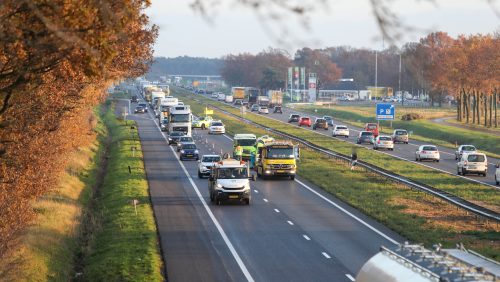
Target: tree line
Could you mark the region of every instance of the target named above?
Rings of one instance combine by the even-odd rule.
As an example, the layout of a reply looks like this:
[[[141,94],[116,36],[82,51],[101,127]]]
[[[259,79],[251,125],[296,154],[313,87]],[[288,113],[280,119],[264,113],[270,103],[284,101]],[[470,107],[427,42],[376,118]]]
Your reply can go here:
[[[0,259],[9,253],[16,241],[17,236],[36,215],[32,207],[33,201],[55,187],[59,176],[65,167],[67,154],[79,147],[95,140],[96,118],[93,114],[93,108],[105,99],[105,90],[113,81],[144,74],[152,57],[152,45],[157,35],[157,27],[149,24],[149,20],[144,11],[150,1],[122,0],[78,0],[74,1],[54,0],[35,0],[27,1],[5,0],[0,3],[0,187]]]

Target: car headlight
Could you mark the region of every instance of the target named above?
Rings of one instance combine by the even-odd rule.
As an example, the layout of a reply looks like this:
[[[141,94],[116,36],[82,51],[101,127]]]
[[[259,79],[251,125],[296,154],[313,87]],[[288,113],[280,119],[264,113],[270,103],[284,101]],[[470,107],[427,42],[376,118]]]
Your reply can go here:
[[[183,154],[186,152],[183,150],[181,150],[180,153]]]
[[[199,154],[199,152],[200,151],[196,150],[195,149],[194,154]]]
[[[217,188],[223,188],[223,186],[222,185],[218,183],[217,186]]]

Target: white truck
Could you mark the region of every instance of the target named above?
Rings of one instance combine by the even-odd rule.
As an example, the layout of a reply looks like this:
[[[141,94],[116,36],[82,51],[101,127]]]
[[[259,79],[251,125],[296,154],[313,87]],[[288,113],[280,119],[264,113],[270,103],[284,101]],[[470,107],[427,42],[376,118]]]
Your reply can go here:
[[[250,174],[250,169],[247,163],[233,159],[224,159],[221,161],[217,162],[212,166],[208,183],[209,192],[211,201],[220,206],[223,202],[231,200],[243,202],[247,205],[250,205],[251,196],[250,179],[255,180],[255,176]]]
[[[234,100],[232,95],[226,95],[225,98],[225,102],[228,103],[233,103]]]
[[[166,95],[165,94],[163,91],[154,91],[152,92],[151,93],[151,105],[155,111],[156,110],[157,110],[159,103],[159,102],[161,98],[165,98]]]
[[[169,133],[173,131],[181,131],[186,133],[184,134],[191,137],[191,131],[192,115],[191,110],[189,105],[185,105],[179,106],[170,107],[168,119],[169,120],[168,124],[168,128],[167,132]]]

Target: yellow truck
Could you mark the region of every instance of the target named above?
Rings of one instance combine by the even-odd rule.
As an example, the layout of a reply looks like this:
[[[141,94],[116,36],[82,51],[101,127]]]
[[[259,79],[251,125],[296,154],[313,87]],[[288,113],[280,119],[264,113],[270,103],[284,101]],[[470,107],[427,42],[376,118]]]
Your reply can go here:
[[[258,177],[282,176],[286,176],[294,181],[297,169],[297,161],[299,157],[299,150],[298,145],[294,145],[291,141],[279,140],[273,140],[275,141],[265,142],[263,146],[259,147],[257,152],[256,167]]]
[[[233,97],[233,102],[235,102],[237,100],[243,101],[245,97],[245,87],[232,87],[231,92],[231,93]]]

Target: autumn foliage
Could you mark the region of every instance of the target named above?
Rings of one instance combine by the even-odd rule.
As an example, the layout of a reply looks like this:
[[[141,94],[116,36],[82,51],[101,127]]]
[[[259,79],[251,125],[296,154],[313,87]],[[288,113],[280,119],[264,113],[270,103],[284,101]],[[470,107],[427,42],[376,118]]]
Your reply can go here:
[[[53,0],[2,0],[0,4],[0,220],[0,259],[13,246],[16,237],[35,215],[32,206],[33,201],[54,187],[59,175],[65,166],[67,154],[72,150],[93,140],[95,120],[91,109],[103,100],[106,88],[113,81],[124,78],[137,76],[145,72],[152,57],[152,45],[157,35],[157,27],[149,25],[148,19],[143,12],[149,1],[118,0],[77,0],[73,1]]]

